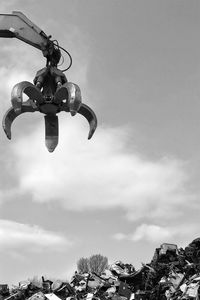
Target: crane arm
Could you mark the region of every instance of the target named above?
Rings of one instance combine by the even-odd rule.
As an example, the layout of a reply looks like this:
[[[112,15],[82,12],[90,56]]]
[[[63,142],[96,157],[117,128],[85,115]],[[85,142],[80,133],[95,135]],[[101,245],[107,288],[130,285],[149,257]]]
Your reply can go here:
[[[38,26],[33,23],[22,13],[18,11],[13,11],[12,14],[0,14],[0,37],[7,38],[12,38],[14,37],[21,40],[26,43],[42,51],[44,56],[45,56],[46,58],[49,53],[50,42],[51,42],[51,46],[52,48],[52,43],[53,42],[49,41],[49,38]]]

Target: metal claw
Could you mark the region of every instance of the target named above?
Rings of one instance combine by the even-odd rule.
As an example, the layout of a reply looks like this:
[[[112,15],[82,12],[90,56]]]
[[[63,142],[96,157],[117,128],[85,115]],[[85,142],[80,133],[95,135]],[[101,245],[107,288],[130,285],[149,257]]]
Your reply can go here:
[[[86,118],[89,124],[90,129],[89,130],[88,139],[91,139],[97,127],[97,118],[94,112],[90,107],[85,104],[82,103],[78,111],[77,112],[82,115]],[[67,112],[69,112],[69,107],[66,103],[62,108],[61,110]]]
[[[74,116],[78,111],[81,105],[82,100],[81,93],[79,86],[71,82],[66,82],[57,90],[54,96],[54,102],[56,103],[60,103],[61,101],[66,99],[69,107],[69,110],[72,116]]]
[[[45,143],[47,148],[49,152],[53,152],[55,149],[58,143],[58,133],[59,129],[58,124],[58,118],[56,115],[50,114],[44,116],[45,120]]]
[[[97,118],[94,112],[90,107],[85,104],[82,103],[80,109],[79,108],[78,113],[84,116],[88,121],[90,128],[88,136],[88,140],[89,138],[90,140],[93,135],[97,127]]]
[[[88,139],[91,139],[97,127],[97,119],[95,114],[91,108],[84,104],[82,102],[81,92],[79,86],[71,82],[65,82],[66,79],[61,77],[59,72],[54,72],[56,75],[56,82],[52,81],[52,74],[47,73],[43,74],[48,69],[47,68],[38,72],[35,80],[36,85],[40,81],[39,78],[41,74],[45,75],[41,82],[40,88],[27,81],[23,81],[15,85],[12,90],[11,97],[12,106],[6,113],[3,119],[3,128],[9,140],[11,137],[11,126],[16,117],[22,113],[39,111],[41,113],[45,114],[45,143],[49,152],[53,152],[58,144],[58,139],[59,129],[58,118],[56,114],[62,111],[70,112],[73,117],[77,113],[82,115],[87,119],[90,128],[89,130]],[[23,92],[30,98],[27,101],[23,102]],[[60,83],[63,85],[59,87]],[[44,77],[48,75],[48,78]],[[55,88],[57,83],[57,89]]]
[[[8,139],[11,139],[11,128],[12,124],[16,117],[17,117],[21,114],[28,112],[33,112],[38,111],[38,108],[34,106],[31,100],[28,100],[22,104],[20,113],[16,113],[13,107],[10,108],[5,114],[3,118],[2,125],[5,133]]]
[[[42,94],[38,88],[34,85],[31,83],[27,81],[23,81],[21,82],[16,84],[13,88],[11,94],[11,99],[12,105],[16,114],[20,114],[22,108],[23,100],[23,93],[25,93],[30,99],[34,100],[39,104],[43,102],[43,98]]]

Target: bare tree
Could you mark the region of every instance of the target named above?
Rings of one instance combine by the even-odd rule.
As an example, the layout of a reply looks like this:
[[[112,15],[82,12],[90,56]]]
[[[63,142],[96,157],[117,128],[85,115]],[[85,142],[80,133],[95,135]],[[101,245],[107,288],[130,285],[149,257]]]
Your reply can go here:
[[[99,254],[95,254],[97,255],[92,255],[89,259],[89,268],[90,272],[94,272],[98,274],[99,276],[108,266],[108,261],[107,257],[103,256]]]
[[[40,278],[36,275],[31,278],[28,278],[28,281],[32,283],[34,285],[40,288],[42,287],[42,278]]]
[[[90,259],[86,258],[83,257],[79,259],[77,263],[77,269],[80,274],[87,273],[89,272],[89,260]]]

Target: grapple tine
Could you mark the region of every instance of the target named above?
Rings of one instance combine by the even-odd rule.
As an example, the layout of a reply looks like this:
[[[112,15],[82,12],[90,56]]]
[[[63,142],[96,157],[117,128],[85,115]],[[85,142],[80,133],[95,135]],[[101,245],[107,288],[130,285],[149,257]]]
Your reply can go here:
[[[45,143],[47,148],[49,152],[53,152],[58,144],[58,137],[59,131],[58,118],[56,115],[51,114],[44,116],[45,120]]]
[[[17,116],[18,116],[15,112],[13,108],[10,108],[5,114],[3,118],[2,125],[5,133],[8,139],[11,139],[11,129],[12,123]]]
[[[5,133],[9,140],[10,138],[11,140],[11,128],[12,124],[16,117],[17,117],[21,114],[27,112],[33,112],[38,111],[38,108],[34,107],[33,106],[30,100],[28,100],[22,105],[21,110],[21,112],[17,114],[12,106],[5,114],[3,118],[2,125]]]
[[[81,105],[82,100],[81,93],[79,86],[71,82],[66,82],[57,90],[54,97],[54,101],[55,103],[59,103],[66,98],[69,109],[69,110],[72,116],[74,116],[78,111]]]
[[[13,88],[11,94],[11,99],[12,105],[16,113],[18,114],[21,112],[21,108],[23,103],[23,93],[25,93],[30,99],[35,100],[39,103],[42,103],[43,99],[42,94],[38,88],[34,85],[31,83],[27,81],[23,81],[21,82],[16,84]]]
[[[69,96],[69,110],[72,116],[73,116],[77,113],[80,108],[82,102],[81,91],[78,85],[70,82],[66,84],[68,84]]]
[[[89,138],[90,140],[93,135],[97,127],[97,118],[95,114],[91,108],[85,104],[82,103],[80,109],[79,108],[78,113],[84,116],[88,121],[90,128],[88,136],[88,140]]]

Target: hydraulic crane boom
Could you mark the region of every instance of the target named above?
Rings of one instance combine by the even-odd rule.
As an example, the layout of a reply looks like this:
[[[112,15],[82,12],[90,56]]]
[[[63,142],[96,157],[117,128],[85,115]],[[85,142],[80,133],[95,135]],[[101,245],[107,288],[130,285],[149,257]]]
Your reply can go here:
[[[14,37],[21,40],[26,43],[29,44],[34,47],[40,49],[44,53],[47,49],[49,45],[49,39],[47,35],[37,26],[33,23],[22,13],[17,11],[13,11],[12,14],[0,14],[0,37],[8,38],[12,38]]]

